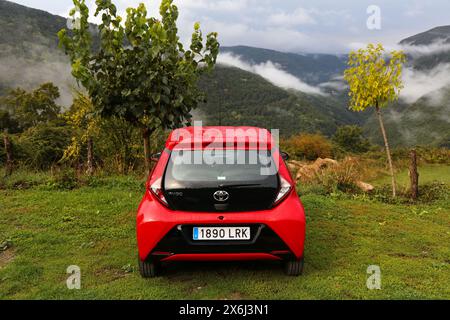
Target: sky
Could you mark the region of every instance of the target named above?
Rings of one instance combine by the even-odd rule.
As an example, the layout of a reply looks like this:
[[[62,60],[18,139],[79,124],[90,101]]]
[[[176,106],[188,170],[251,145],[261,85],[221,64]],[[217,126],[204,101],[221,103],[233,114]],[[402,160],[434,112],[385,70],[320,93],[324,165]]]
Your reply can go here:
[[[358,48],[369,42],[381,42],[387,47],[394,46],[402,39],[438,26],[450,24],[450,0],[433,0],[429,1],[415,0],[341,0],[337,1],[327,0],[310,0],[306,1],[280,0],[174,0],[181,11],[178,24],[183,42],[187,40],[196,21],[200,22],[204,33],[215,31],[219,33],[219,40],[222,46],[245,45],[272,49],[285,52],[328,53],[336,54],[347,53],[351,49]],[[14,0],[14,2],[66,17],[73,6],[71,0]],[[148,1],[138,0],[113,0],[123,17],[126,7],[135,6],[142,2],[146,4],[150,14],[157,16],[159,0]],[[95,8],[95,0],[86,0],[90,8]],[[94,17],[91,22],[99,22]]]

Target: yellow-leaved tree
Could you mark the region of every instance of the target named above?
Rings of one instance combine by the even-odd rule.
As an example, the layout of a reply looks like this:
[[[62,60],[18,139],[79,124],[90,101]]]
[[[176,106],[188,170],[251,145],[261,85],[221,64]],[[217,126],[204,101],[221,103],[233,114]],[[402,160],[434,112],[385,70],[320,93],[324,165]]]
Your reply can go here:
[[[62,116],[74,131],[71,143],[64,152],[64,157],[60,160],[64,161],[78,158],[80,154],[81,145],[87,145],[87,163],[86,174],[91,175],[94,170],[94,154],[93,137],[99,133],[100,119],[94,114],[94,107],[90,98],[86,95],[79,91],[76,91],[72,107],[65,113]]]
[[[350,53],[348,63],[348,68],[345,72],[344,76],[349,85],[350,109],[358,112],[363,111],[370,107],[374,107],[376,111],[384,141],[390,172],[392,179],[392,192],[394,198],[396,195],[396,185],[393,165],[387,136],[382,117],[381,108],[385,107],[391,102],[396,101],[403,86],[401,78],[403,65],[406,61],[406,55],[401,51],[393,51],[387,54],[382,45],[369,44],[366,48]]]

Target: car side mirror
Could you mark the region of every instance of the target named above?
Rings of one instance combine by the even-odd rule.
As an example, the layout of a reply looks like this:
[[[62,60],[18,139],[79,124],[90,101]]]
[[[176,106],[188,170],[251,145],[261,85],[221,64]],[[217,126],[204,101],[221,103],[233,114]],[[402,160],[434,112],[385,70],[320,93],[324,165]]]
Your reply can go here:
[[[289,160],[290,157],[288,153],[281,151],[280,153],[283,160],[285,161]]]
[[[160,158],[162,154],[162,152],[158,152],[160,153],[153,154],[151,157],[151,161],[155,162],[159,161]]]

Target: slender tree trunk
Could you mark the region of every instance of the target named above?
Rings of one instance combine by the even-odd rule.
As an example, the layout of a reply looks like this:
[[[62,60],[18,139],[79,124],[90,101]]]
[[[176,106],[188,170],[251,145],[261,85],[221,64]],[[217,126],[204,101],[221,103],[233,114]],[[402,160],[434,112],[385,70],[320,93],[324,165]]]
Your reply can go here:
[[[419,190],[418,183],[419,175],[417,169],[417,157],[416,150],[411,150],[410,155],[410,161],[411,159],[409,173],[411,187],[410,185],[411,193],[411,197],[413,200],[417,200],[419,194]]]
[[[10,139],[9,141],[8,129],[4,129],[4,145],[6,157],[6,170],[5,175],[8,176],[12,174],[13,170],[13,156],[11,144]]]
[[[380,126],[384,141],[386,153],[387,155],[390,172],[392,183],[392,194],[395,199],[396,195],[396,184],[393,165],[391,155],[390,149],[385,129],[381,112],[377,102],[376,106],[376,110]]]
[[[150,146],[150,142],[151,130],[147,128],[144,128],[143,130],[144,150],[145,164],[145,168],[147,172],[150,172],[151,164]]]
[[[89,175],[92,175],[94,171],[94,152],[93,147],[94,149],[93,141],[92,137],[89,137],[87,141],[87,169],[86,173]]]

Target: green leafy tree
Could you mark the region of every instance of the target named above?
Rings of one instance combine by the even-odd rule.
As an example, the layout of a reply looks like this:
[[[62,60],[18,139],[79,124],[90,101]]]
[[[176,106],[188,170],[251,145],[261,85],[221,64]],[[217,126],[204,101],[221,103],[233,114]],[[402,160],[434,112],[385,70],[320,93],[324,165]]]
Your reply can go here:
[[[370,143],[367,139],[363,137],[363,131],[361,127],[355,125],[339,126],[333,138],[333,142],[337,145],[343,150],[348,152],[359,153],[363,153],[368,151],[370,147]]]
[[[405,54],[401,51],[393,51],[388,55],[381,44],[375,45],[369,44],[366,49],[361,49],[355,52],[350,52],[348,63],[348,68],[345,72],[345,79],[349,84],[350,108],[354,111],[363,111],[370,107],[374,107],[376,111],[384,141],[390,172],[392,179],[392,193],[394,198],[396,195],[396,185],[393,165],[387,136],[382,117],[381,108],[388,106],[391,102],[396,101],[403,86],[401,78],[403,65],[406,60]]]
[[[219,50],[219,44],[217,40],[217,33],[208,33],[205,44],[199,23],[195,23],[189,50],[185,50],[178,36],[177,21],[179,13],[172,0],[162,0],[159,12],[161,19],[149,17],[145,5],[141,4],[136,8],[128,8],[126,21],[117,15],[116,6],[109,0],[97,0],[96,16],[102,15],[102,22],[99,27],[100,49],[95,52],[88,22],[89,12],[84,0],[74,0],[75,9],[70,13],[74,20],[78,10],[80,15],[76,28],[70,34],[64,29],[59,32],[60,44],[64,47],[72,62],[72,74],[86,89],[98,113],[103,117],[119,117],[142,129],[146,167],[150,168],[150,149],[149,136],[158,128],[172,128],[181,126],[191,119],[190,111],[206,98],[198,88],[199,76],[214,67]]]
[[[11,116],[18,124],[22,131],[42,123],[47,123],[58,119],[61,109],[61,107],[55,102],[60,96],[58,87],[51,83],[44,83],[38,88],[30,92],[20,88],[12,90],[2,99],[2,103]]]
[[[19,124],[15,118],[11,116],[10,112],[6,110],[1,110],[0,108],[0,131],[4,131],[6,130],[10,133],[17,133],[20,131]]]

